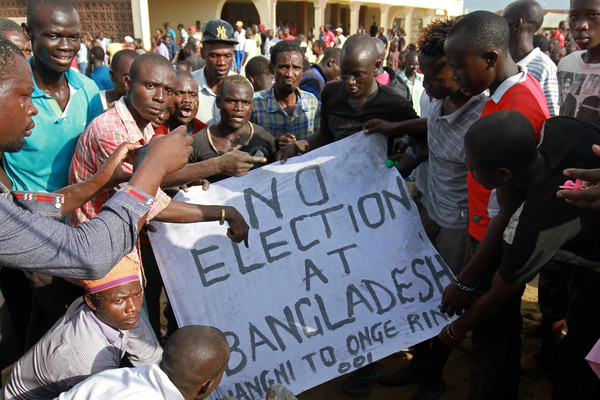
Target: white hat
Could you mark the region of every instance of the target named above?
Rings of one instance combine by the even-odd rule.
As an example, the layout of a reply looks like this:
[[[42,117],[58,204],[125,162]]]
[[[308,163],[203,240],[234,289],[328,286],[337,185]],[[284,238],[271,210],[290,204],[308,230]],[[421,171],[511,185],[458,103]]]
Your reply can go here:
[[[127,42],[132,43],[134,42],[134,39],[130,36],[125,36],[124,40]]]

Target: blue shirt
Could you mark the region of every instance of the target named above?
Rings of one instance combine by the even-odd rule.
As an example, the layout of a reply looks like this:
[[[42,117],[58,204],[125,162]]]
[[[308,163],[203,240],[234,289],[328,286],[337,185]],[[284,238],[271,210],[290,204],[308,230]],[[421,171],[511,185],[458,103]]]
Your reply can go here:
[[[12,181],[14,190],[28,190],[53,192],[68,185],[68,174],[71,161],[78,138],[90,122],[103,111],[98,87],[92,80],[76,71],[69,69],[65,74],[71,90],[69,102],[64,112],[61,111],[56,99],[42,91],[37,85],[34,78],[34,91],[32,95],[32,101],[38,110],[38,114],[32,118],[36,125],[31,136],[25,138],[25,145],[21,151],[14,153],[3,153],[3,164],[6,172]]]
[[[313,64],[310,68],[305,71],[302,76],[301,81],[299,88],[310,93],[316,96],[320,105],[321,93],[325,86],[327,79],[324,73],[321,68],[318,64]]]
[[[111,81],[109,72],[110,68],[105,66],[101,66],[94,69],[90,75],[90,77],[98,86],[100,90],[110,90],[114,88],[114,83]]]
[[[177,37],[175,30],[171,28],[172,29],[167,30],[167,32],[171,34],[172,40],[173,41],[175,41]]]
[[[312,94],[296,88],[297,98],[297,105],[290,116],[280,105],[274,96],[274,85],[271,89],[259,91],[254,94],[253,101],[253,106],[250,121],[261,126],[271,133],[276,139],[285,134],[293,134],[297,140],[305,139],[319,130],[320,123],[320,107],[317,98]]]

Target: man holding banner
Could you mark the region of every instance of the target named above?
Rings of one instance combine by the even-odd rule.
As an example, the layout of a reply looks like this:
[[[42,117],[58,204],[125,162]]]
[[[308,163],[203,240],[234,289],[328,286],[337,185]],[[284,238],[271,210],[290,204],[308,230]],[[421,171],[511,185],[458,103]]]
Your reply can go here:
[[[70,181],[76,183],[89,177],[104,163],[106,155],[111,153],[120,143],[127,141],[144,145],[153,137],[154,133],[150,122],[172,104],[176,79],[176,74],[169,63],[152,53],[147,53],[137,58],[132,64],[129,76],[126,80],[127,94],[117,102],[114,108],[95,119],[81,137],[77,145],[73,159]],[[172,201],[163,191],[159,190],[157,196],[159,200],[149,214],[149,219],[156,219],[182,223],[212,220],[230,224],[227,234],[234,241],[247,243],[248,227],[244,219],[235,208],[224,206],[205,206]],[[115,192],[106,192],[105,195],[95,197],[76,211],[73,220],[73,225],[85,221],[95,216],[100,210],[102,206]],[[258,158],[257,162],[264,159]]]
[[[346,58],[342,57],[342,67],[350,76],[330,92],[330,126],[344,129],[337,135],[327,129],[326,141],[333,143],[282,163],[274,163],[249,172],[245,178],[221,180],[206,191],[196,188],[178,194],[175,199],[190,202],[215,202],[232,206],[241,211],[252,227],[250,234],[257,245],[248,250],[224,238],[217,223],[185,225],[156,223],[157,232],[149,235],[179,326],[202,323],[218,327],[225,333],[231,348],[231,360],[216,394],[217,398],[227,395],[242,399],[262,399],[271,383],[281,383],[296,393],[376,361],[390,354],[431,337],[451,320],[437,309],[443,289],[453,278],[452,272],[427,239],[415,207],[397,170],[385,168],[387,138],[380,135],[353,135],[369,117],[379,117],[394,120],[400,109],[407,118],[417,118],[408,102],[374,82],[373,72],[378,62],[374,43],[371,37],[359,35],[346,41]],[[344,104],[354,104],[354,115],[338,112]],[[344,118],[344,125],[336,123]]]
[[[375,43],[370,36],[363,34],[354,34],[346,41],[341,51],[341,76],[342,80],[329,83],[322,92],[321,124],[319,132],[304,140],[299,140],[284,147],[277,153],[276,158],[284,162],[290,157],[307,152],[332,142],[349,136],[362,130],[364,123],[371,119],[376,118],[388,121],[398,121],[418,118],[409,101],[397,94],[386,86],[379,86],[373,75],[381,64]]]

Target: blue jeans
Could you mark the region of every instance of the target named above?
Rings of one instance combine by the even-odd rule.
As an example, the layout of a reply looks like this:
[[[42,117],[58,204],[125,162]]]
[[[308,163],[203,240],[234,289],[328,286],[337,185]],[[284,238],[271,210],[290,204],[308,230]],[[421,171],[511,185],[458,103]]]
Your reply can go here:
[[[244,50],[239,50],[234,52],[234,62],[237,68],[237,72],[238,74],[241,73],[241,69],[244,56]]]

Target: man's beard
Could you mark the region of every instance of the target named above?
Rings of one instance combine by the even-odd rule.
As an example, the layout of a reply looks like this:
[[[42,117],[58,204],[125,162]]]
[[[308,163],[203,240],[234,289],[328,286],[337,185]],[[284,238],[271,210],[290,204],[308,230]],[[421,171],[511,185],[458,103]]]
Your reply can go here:
[[[24,137],[13,142],[6,144],[0,144],[0,152],[14,153],[18,152],[24,147],[25,143]]]

